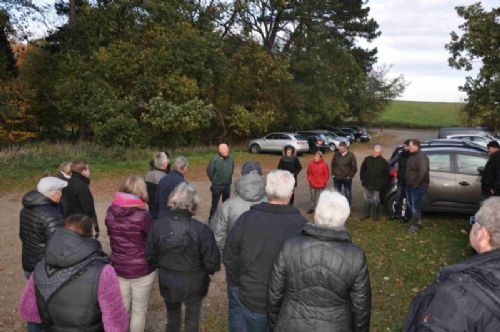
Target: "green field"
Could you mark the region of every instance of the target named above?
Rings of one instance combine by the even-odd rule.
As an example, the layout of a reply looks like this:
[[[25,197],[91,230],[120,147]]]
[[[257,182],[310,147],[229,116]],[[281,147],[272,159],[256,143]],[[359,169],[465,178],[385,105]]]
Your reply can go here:
[[[379,123],[386,127],[415,128],[434,128],[452,126],[461,126],[459,114],[462,104],[458,103],[434,102],[399,101],[394,101],[385,112],[383,112],[380,118]]]

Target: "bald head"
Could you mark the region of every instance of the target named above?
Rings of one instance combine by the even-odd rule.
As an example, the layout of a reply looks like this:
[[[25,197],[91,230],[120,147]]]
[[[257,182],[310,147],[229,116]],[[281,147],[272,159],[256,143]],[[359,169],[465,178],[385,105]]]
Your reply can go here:
[[[378,144],[374,146],[373,152],[373,156],[376,157],[380,157],[382,155],[382,151],[383,149],[381,145]]]
[[[221,143],[218,148],[219,153],[221,156],[225,158],[226,157],[229,155],[229,148],[227,144],[225,143]]]

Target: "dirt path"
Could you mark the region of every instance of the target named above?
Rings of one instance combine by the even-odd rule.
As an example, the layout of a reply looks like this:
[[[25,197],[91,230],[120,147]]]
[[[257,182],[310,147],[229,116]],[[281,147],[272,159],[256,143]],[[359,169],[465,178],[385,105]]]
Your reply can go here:
[[[0,258],[0,331],[25,331],[24,323],[18,319],[18,301],[25,284],[21,266],[21,244],[18,236],[19,226],[19,212],[21,208],[21,200],[24,193],[17,192],[7,194],[0,197],[0,210],[2,214],[0,221],[0,244],[2,254]],[[204,300],[203,320],[213,326],[218,326],[226,318],[226,289],[224,272],[220,271],[214,276],[207,299]],[[111,201],[112,195],[123,179],[119,178],[111,178],[96,181],[90,185],[96,201],[96,207],[101,229],[101,241],[105,250],[109,252],[109,240],[104,223],[105,212]],[[383,137],[374,137],[374,142],[380,142],[384,147],[384,157],[389,158],[394,148],[407,138],[417,138],[424,140],[437,137],[435,131],[390,130],[386,129]],[[202,202],[200,212],[196,217],[200,220],[206,222],[208,218],[211,197],[209,189],[210,185],[205,176],[204,167],[193,167],[187,175],[187,180],[197,188]],[[164,305],[156,284],[151,300],[147,322],[147,331],[159,331],[164,329],[165,319]],[[304,168],[299,176],[295,205],[305,214],[309,198],[309,192]],[[254,159],[259,160],[266,174],[276,168],[280,155],[256,155]],[[352,215],[357,217],[359,213],[362,195],[358,176],[356,176],[353,185],[353,200]],[[372,144],[355,144],[351,150],[356,154],[359,168],[364,157],[370,153]],[[300,158],[305,169],[312,158],[309,154]],[[238,176],[242,161],[237,161],[236,170]],[[329,164],[332,154],[328,153],[324,156]]]

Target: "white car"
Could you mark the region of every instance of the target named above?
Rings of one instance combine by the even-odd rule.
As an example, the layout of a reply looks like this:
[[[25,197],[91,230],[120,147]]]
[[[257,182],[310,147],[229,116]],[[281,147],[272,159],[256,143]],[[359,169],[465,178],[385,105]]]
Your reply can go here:
[[[489,135],[482,133],[478,133],[476,134],[461,134],[447,135],[446,138],[449,139],[459,140],[466,141],[470,141],[483,147],[486,148],[488,143],[493,140],[497,140],[498,141],[497,139]]]
[[[309,152],[309,144],[306,138],[298,134],[289,132],[273,132],[275,133],[270,133],[265,136],[261,138],[251,140],[248,145],[248,149],[253,153],[268,152],[281,152],[285,146],[293,146],[298,154],[302,153]]]

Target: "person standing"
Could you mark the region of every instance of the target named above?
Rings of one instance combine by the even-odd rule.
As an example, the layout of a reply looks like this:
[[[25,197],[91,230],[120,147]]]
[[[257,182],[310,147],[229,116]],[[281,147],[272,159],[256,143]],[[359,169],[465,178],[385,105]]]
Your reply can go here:
[[[481,207],[474,217],[475,221],[469,233],[469,244],[476,250],[477,254],[460,263],[443,268],[438,274],[436,282],[417,295],[412,302],[404,326],[404,332],[434,331],[465,332],[493,332],[500,331],[500,317],[499,313],[500,301],[500,242],[500,197],[491,197],[483,202]]]
[[[146,241],[152,222],[151,217],[147,210],[148,195],[145,181],[141,177],[130,176],[125,181],[113,198],[112,203],[107,212],[105,222],[110,239],[111,255],[111,261],[119,280],[120,288],[125,307],[130,318],[130,332],[142,332],[144,328],[151,290],[156,276],[156,272],[146,259],[145,253]]]
[[[71,176],[68,182],[68,186],[64,189],[62,198],[64,213],[64,218],[74,214],[82,214],[88,216],[93,219],[95,232],[94,235],[97,239],[99,235],[99,227],[94,203],[94,199],[89,187],[90,183],[90,172],[88,162],[81,160],[77,161],[74,161],[71,166]]]
[[[213,231],[218,248],[222,252],[224,249],[227,237],[238,218],[245,212],[249,210],[251,206],[267,200],[265,193],[265,181],[260,164],[255,161],[249,161],[244,164],[242,168],[241,177],[236,180],[235,185],[235,195],[226,201],[220,206],[210,222],[210,226]],[[228,292],[228,307],[229,311],[228,318],[229,327],[230,331],[241,331],[238,327],[241,323],[243,314],[237,293],[237,288],[230,284],[230,279],[226,277]]]
[[[397,177],[397,186],[395,203],[394,214],[390,219],[392,220],[400,219],[403,224],[409,222],[410,211],[408,207],[405,203],[406,195],[406,186],[405,179],[406,167],[408,159],[410,155],[409,146],[409,141],[411,140],[406,140],[403,145],[402,149],[393,160],[389,163],[391,167],[397,163],[398,164]],[[405,208],[403,215],[403,207]]]
[[[491,196],[500,196],[500,144],[496,141],[492,141],[487,144],[489,158],[484,168],[484,171],[481,180],[481,190],[482,198],[485,199]]]
[[[374,147],[372,155],[365,158],[360,169],[360,175],[361,181],[364,191],[363,214],[361,220],[369,219],[370,215],[373,221],[379,221],[380,193],[387,181],[389,174],[388,162],[382,157],[382,146],[377,144]]]
[[[128,317],[123,304],[117,277],[113,268],[109,263],[109,259],[102,250],[101,245],[93,236],[93,221],[88,215],[74,214],[64,219],[64,227],[57,230],[49,240],[44,258],[37,265],[26,286],[20,301],[19,312],[22,320],[41,322],[45,331],[108,331],[125,332],[128,328]]]
[[[156,195],[157,188],[159,183],[163,177],[165,177],[168,173],[167,169],[169,164],[168,158],[165,152],[157,152],[154,157],[154,161],[152,169],[146,174],[145,179],[147,187],[149,211],[153,218],[157,220],[159,212],[159,207],[158,198]]]
[[[344,194],[350,205],[352,201],[352,181],[357,171],[357,162],[356,158],[354,154],[348,150],[347,144],[344,141],[339,144],[338,150],[335,152],[331,162],[331,171],[333,179],[333,183],[335,188],[338,192],[342,193],[342,187],[344,190]]]
[[[211,159],[206,169],[207,175],[210,180],[211,184],[210,190],[212,194],[212,200],[209,217],[210,221],[217,209],[219,201],[222,196],[222,202],[225,202],[230,196],[230,192],[232,181],[232,177],[234,170],[234,161],[229,153],[230,151],[228,145],[223,143],[218,146],[218,154]]]
[[[307,223],[299,235],[287,239],[273,265],[268,292],[267,311],[271,330],[277,332],[328,331],[370,331],[371,291],[367,261],[363,250],[352,243],[351,237],[345,227],[345,222],[349,216],[350,210],[348,201],[341,193],[327,190],[321,193],[314,218],[314,223]],[[310,273],[305,271],[315,271]]]
[[[158,185],[156,194],[159,214],[159,216],[163,213],[168,212],[169,209],[168,204],[170,194],[172,193],[179,184],[186,182],[185,175],[188,171],[189,163],[187,159],[182,156],[180,156],[175,159],[174,163],[173,168],[168,174],[161,179]]]
[[[22,203],[23,207],[20,213],[20,225],[19,234],[22,244],[22,265],[25,278],[29,279],[37,263],[43,258],[48,240],[57,229],[63,226],[63,219],[62,211],[59,205],[62,195],[62,189],[68,185],[67,181],[54,177],[43,177],[39,182],[37,186],[37,190],[28,192],[22,199]],[[42,331],[42,327],[35,323],[28,321],[28,332],[34,332]]]
[[[280,158],[277,169],[289,171],[294,176],[295,180],[295,186],[294,193],[298,183],[298,175],[302,169],[302,166],[298,157],[297,156],[295,148],[292,146],[286,146],[283,150],[283,157]],[[290,204],[293,205],[294,201],[295,195],[293,194],[290,200]]]
[[[294,189],[294,177],[290,172],[281,170],[274,170],[267,175],[265,191],[269,202],[264,202],[252,206],[249,211],[242,214],[233,227],[226,241],[223,253],[223,258],[230,284],[236,288],[243,312],[243,316],[238,329],[233,331],[268,332],[268,322],[266,312],[266,306],[267,290],[274,261],[280,250],[285,239],[298,233],[308,221],[301,215],[299,210],[288,204]]]
[[[186,332],[199,331],[199,324],[202,305],[202,300],[207,294],[211,275],[220,270],[220,254],[210,227],[193,218],[199,207],[200,200],[195,188],[185,182],[177,186],[172,194],[168,203],[170,210],[164,214],[160,214],[160,218],[154,223],[147,241],[146,257],[151,264],[159,269],[159,282],[161,294],[165,301],[167,312],[166,332],[176,332],[180,330],[183,303],[185,307],[184,328]]]
[[[70,162],[62,162],[59,164],[57,177],[62,180],[68,181],[70,179],[71,175],[71,167],[72,163]]]
[[[314,212],[319,196],[326,187],[330,176],[329,170],[327,165],[323,158],[322,151],[317,151],[314,156],[314,158],[309,164],[307,170],[307,178],[310,185],[310,203],[308,213]]]
[[[408,158],[406,170],[405,174],[406,190],[407,203],[411,211],[411,224],[408,228],[408,231],[412,233],[416,232],[422,226],[421,215],[421,202],[428,189],[429,183],[429,160],[425,153],[420,150],[420,142],[413,138],[409,143],[410,158]]]

